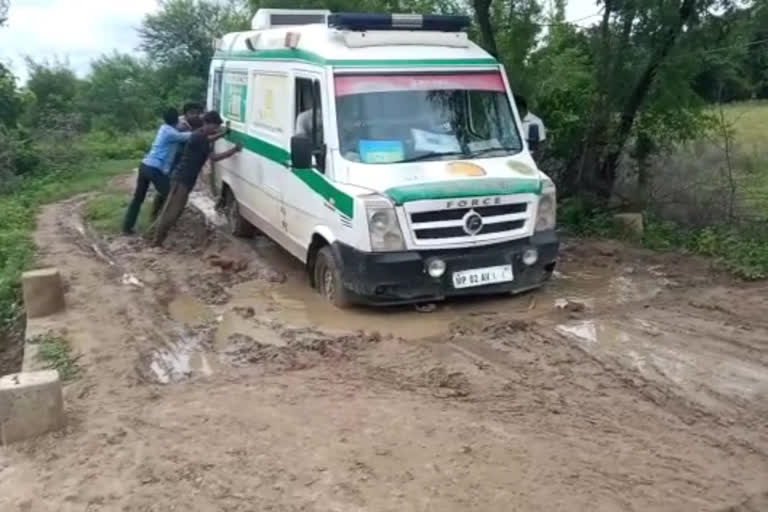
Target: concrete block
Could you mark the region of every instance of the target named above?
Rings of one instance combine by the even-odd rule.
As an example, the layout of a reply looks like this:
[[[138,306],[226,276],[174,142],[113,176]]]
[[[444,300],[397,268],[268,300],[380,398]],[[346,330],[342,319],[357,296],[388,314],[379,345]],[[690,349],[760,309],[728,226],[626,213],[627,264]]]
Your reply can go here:
[[[0,378],[0,444],[4,445],[38,436],[48,432],[60,429],[64,426],[63,393],[58,371],[54,370],[12,374]]]
[[[54,268],[47,268],[25,272],[22,276],[22,281],[23,295],[26,313],[28,318],[36,318],[50,315],[62,311],[65,307],[64,292],[61,277],[59,271]]]
[[[624,213],[620,214],[616,214],[614,218],[626,228],[631,231],[638,234],[642,234],[644,230],[644,226],[643,215],[640,213]]]

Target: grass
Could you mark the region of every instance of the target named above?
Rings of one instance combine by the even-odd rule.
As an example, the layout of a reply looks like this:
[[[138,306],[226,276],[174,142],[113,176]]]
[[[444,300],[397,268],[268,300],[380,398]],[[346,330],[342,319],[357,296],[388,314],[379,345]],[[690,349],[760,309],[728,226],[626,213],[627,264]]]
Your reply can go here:
[[[43,176],[21,180],[12,193],[0,194],[0,276],[0,331],[19,314],[21,306],[20,299],[20,276],[24,270],[31,267],[34,261],[35,251],[32,235],[36,225],[36,218],[40,207],[45,204],[65,199],[77,194],[93,190],[102,190],[108,182],[110,178],[136,166],[135,159],[85,163],[82,168],[62,170]]]
[[[131,199],[131,195],[114,192],[109,192],[93,198],[88,201],[86,205],[84,214],[86,219],[97,231],[107,234],[112,234],[119,233],[122,227],[123,218]],[[136,229],[139,233],[143,231],[150,225],[150,213],[152,206],[152,198],[148,198],[145,202],[142,208],[137,222]]]
[[[768,141],[768,101],[749,101],[729,104],[724,107],[725,119],[734,124],[735,136],[738,144],[746,149],[751,150],[764,147]]]
[[[768,278],[768,227],[760,226],[739,229],[722,227],[684,228],[672,222],[662,220],[646,215],[644,230],[641,236],[627,229],[614,219],[612,214],[600,209],[591,209],[579,200],[564,200],[558,208],[558,219],[561,226],[570,234],[577,236],[587,236],[619,239],[638,244],[654,250],[680,250],[713,258],[717,266],[745,280],[758,280]]]
[[[38,344],[39,348],[37,355],[38,361],[42,362],[45,369],[54,370],[58,371],[62,381],[70,381],[75,380],[80,377],[82,373],[82,369],[78,363],[80,356],[73,355],[70,345],[62,338],[55,336],[45,335],[31,341]]]
[[[733,131],[734,153],[733,160],[734,166],[738,173],[737,177],[742,199],[751,206],[760,210],[764,216],[768,216],[768,101],[749,101],[729,104],[723,107],[724,116],[727,122],[732,125]]]

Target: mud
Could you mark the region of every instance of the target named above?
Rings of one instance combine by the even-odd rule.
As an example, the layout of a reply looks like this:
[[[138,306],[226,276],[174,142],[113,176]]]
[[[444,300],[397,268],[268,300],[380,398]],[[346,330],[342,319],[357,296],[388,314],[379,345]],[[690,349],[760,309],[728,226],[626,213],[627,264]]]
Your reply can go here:
[[[566,240],[558,272],[546,288],[518,297],[485,297],[439,304],[430,313],[408,308],[336,310],[310,290],[300,265],[263,237],[241,242],[223,234],[209,198],[199,194],[162,251],[150,249],[141,238],[99,238],[78,220],[82,201],[75,199],[45,209],[36,236],[43,262],[56,262],[69,284],[68,305],[61,327],[81,357],[84,378],[66,387],[69,427],[63,432],[0,451],[0,510],[247,511],[253,510],[634,511],[763,511],[768,479],[768,284],[744,285],[712,272],[707,261],[632,249],[613,242]]]

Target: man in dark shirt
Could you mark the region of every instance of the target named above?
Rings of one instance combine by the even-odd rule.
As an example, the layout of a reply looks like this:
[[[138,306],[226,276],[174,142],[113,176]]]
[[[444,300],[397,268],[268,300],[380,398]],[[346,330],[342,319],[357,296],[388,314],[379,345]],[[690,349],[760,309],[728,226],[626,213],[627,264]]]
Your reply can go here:
[[[203,117],[203,126],[194,132],[186,144],[180,161],[174,173],[174,181],[164,207],[158,219],[151,229],[154,247],[162,245],[168,233],[182,213],[187,203],[189,195],[193,189],[204,164],[209,159],[214,162],[228,158],[241,151],[242,147],[238,144],[229,150],[216,154],[211,154],[212,149],[211,138],[218,133],[223,122],[218,113],[214,111],[209,111]]]

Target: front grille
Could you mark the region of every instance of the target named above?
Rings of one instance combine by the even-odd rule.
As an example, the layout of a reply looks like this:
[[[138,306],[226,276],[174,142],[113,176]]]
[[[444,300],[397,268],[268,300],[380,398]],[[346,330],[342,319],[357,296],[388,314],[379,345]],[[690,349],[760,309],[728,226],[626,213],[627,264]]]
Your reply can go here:
[[[415,230],[416,238],[421,240],[430,239],[440,239],[462,237],[468,236],[463,227],[449,227],[445,228],[439,228]],[[522,228],[525,222],[523,219],[518,221],[506,222],[484,225],[482,229],[475,236],[519,229]]]
[[[416,246],[433,246],[494,241],[502,239],[512,239],[529,235],[535,204],[535,196],[534,195],[504,196],[497,200],[502,203],[488,206],[465,207],[468,200],[430,200],[405,203],[404,210]],[[482,227],[476,234],[468,234],[465,228],[465,220],[471,211],[482,217]],[[445,207],[451,205],[463,205],[456,208]]]
[[[447,220],[460,220],[473,208],[456,208],[456,209],[432,211],[420,212],[411,214],[411,221],[415,223],[437,222]],[[526,212],[527,207],[527,203],[515,203],[511,204],[479,207],[473,209],[484,218],[489,217]]]

